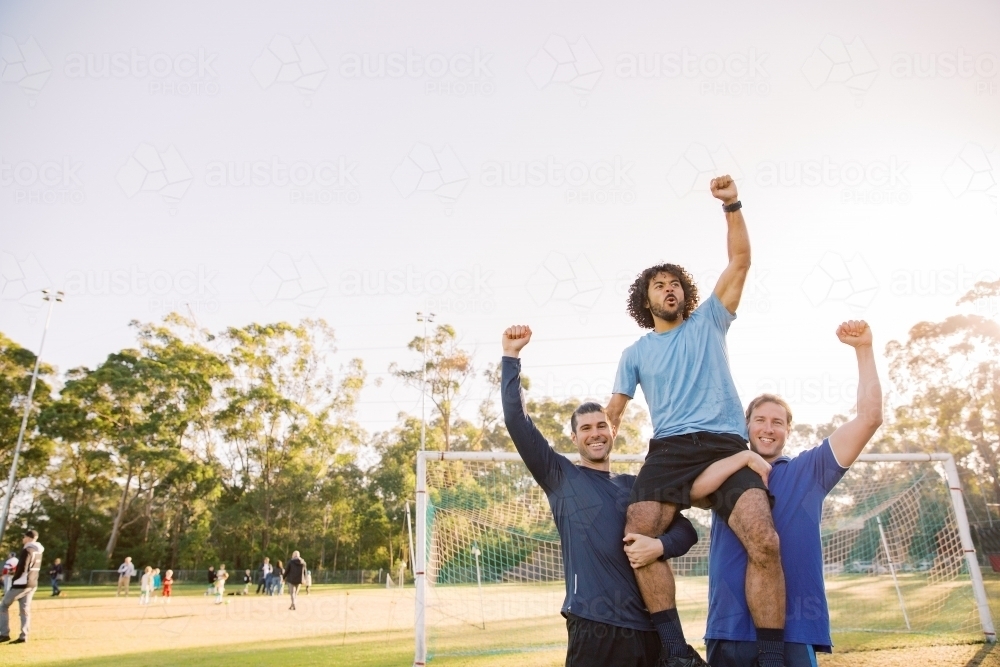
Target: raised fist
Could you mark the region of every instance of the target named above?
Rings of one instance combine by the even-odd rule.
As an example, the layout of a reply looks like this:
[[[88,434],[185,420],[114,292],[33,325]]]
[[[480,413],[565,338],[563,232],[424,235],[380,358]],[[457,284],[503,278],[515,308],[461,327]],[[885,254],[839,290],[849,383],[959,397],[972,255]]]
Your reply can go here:
[[[530,341],[532,333],[530,328],[526,325],[515,325],[505,329],[502,339],[502,343],[503,351],[505,356],[517,357],[519,353]]]
[[[734,203],[738,198],[736,184],[730,175],[724,175],[713,179],[710,184],[712,195],[726,204]]]
[[[866,321],[862,320],[851,320],[843,323],[839,326],[836,332],[838,339],[842,342],[856,348],[867,345],[872,345],[872,333],[870,328]]]

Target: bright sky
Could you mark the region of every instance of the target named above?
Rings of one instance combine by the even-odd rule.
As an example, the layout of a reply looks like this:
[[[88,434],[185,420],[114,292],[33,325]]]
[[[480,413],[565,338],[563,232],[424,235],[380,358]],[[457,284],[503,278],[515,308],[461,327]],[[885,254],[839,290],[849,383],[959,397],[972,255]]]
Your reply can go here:
[[[955,301],[977,280],[999,278],[1000,5],[989,0],[878,6],[871,2],[673,3],[630,0],[620,3],[276,3],[216,2],[129,3],[8,2],[0,6],[0,111],[0,331],[36,350],[44,319],[38,290],[51,285],[69,293],[54,315],[44,359],[62,369],[95,363],[134,340],[127,324],[190,307],[204,327],[322,316],[336,328],[343,356],[360,356],[383,386],[366,388],[359,416],[371,432],[390,427],[399,411],[419,412],[419,395],[386,375],[390,362],[416,363],[404,345],[421,331],[414,312],[427,309],[456,328],[482,365],[499,358],[499,335],[509,323],[530,323],[536,334],[523,362],[538,394],[607,398],[620,351],[642,333],[625,313],[625,291],[635,273],[660,260],[692,269],[707,296],[725,262],[725,220],[707,185],[713,175],[736,175],[753,245],[754,267],[729,340],[733,371],[744,400],[766,390],[786,395],[802,422],[824,421],[854,405],[855,359],[832,333],[844,318],[869,320],[879,349],[918,322],[956,312]],[[996,317],[997,303],[978,310]]]

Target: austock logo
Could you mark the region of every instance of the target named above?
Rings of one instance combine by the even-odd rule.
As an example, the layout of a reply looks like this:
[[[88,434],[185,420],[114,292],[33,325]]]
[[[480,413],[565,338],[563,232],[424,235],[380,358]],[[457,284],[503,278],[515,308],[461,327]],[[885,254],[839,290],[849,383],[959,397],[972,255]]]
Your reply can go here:
[[[260,303],[267,306],[277,302],[285,302],[293,304],[304,310],[312,310],[318,306],[328,291],[328,284],[317,264],[310,255],[304,255],[297,259],[285,252],[275,252],[268,261],[254,277],[251,284],[251,290]]]
[[[290,84],[303,93],[310,94],[317,92],[329,68],[308,35],[296,44],[288,36],[276,35],[253,63],[251,69],[253,75],[262,88],[266,89],[277,83]]]
[[[412,48],[407,48],[405,52],[375,53],[348,53],[341,57],[340,75],[345,78],[383,79],[413,79],[426,80],[425,93],[432,94],[460,96],[478,94],[489,95],[494,92],[493,73],[489,66],[494,54],[484,52],[477,47],[472,53],[433,53],[425,55],[418,53]]]
[[[996,207],[1000,190],[997,185],[1000,180],[1000,154],[995,150],[988,150],[977,144],[967,143],[947,167],[942,175],[942,179],[952,196],[956,198],[968,195],[986,195]]]
[[[468,173],[450,146],[445,146],[437,152],[427,144],[417,143],[403,159],[393,172],[391,179],[400,195],[406,199],[419,192],[435,194],[443,204],[450,205],[455,203],[462,192],[469,178]]]
[[[552,252],[528,279],[525,287],[537,306],[546,306],[551,303],[564,303],[575,311],[582,322],[586,322],[588,315],[599,299],[604,289],[604,282],[587,256],[580,255],[572,259],[562,253]]]
[[[83,166],[81,162],[68,157],[37,162],[27,160],[15,162],[7,162],[0,156],[0,187],[13,187],[15,204],[81,204],[85,199],[80,172]]]
[[[719,94],[732,96],[767,95],[770,91],[765,63],[769,54],[750,47],[746,52],[733,52],[724,54],[691,52],[687,48],[674,52],[640,53],[622,53],[617,57],[615,71],[617,77],[627,79],[701,79],[700,94]]]
[[[908,204],[912,197],[909,181],[906,174],[909,163],[901,161],[894,155],[884,160],[874,160],[863,162],[859,160],[837,161],[826,155],[819,159],[809,160],[768,161],[758,164],[754,180],[759,187],[772,187],[811,188],[815,187],[840,188],[840,199],[841,203],[866,204]]]
[[[856,106],[861,106],[863,94],[871,87],[878,73],[878,64],[859,36],[848,43],[836,36],[826,35],[819,45],[802,66],[802,72],[814,90],[829,85],[843,85],[856,97]]]
[[[20,259],[10,252],[0,252],[0,301],[17,302],[25,313],[32,317],[37,314],[42,305],[41,290],[53,287],[47,274],[39,261],[32,253]]]
[[[191,183],[193,176],[175,147],[171,145],[161,153],[151,144],[144,143],[139,145],[133,154],[119,170],[117,176],[117,182],[129,199],[140,193],[155,193],[161,195],[166,202],[175,204],[183,197]]]
[[[270,160],[240,161],[213,161],[206,164],[205,184],[210,187],[265,188],[288,188],[291,204],[330,204],[341,203],[356,204],[360,199],[360,192],[355,174],[358,164],[343,157],[315,162],[302,160],[287,162],[273,156]]]
[[[127,52],[101,53],[73,53],[66,56],[63,73],[70,79],[150,79],[148,90],[152,94],[187,96],[192,95],[215,95],[219,93],[218,75],[213,65],[219,53],[209,52],[203,48],[174,55],[166,53],[143,54],[137,47]]]
[[[485,187],[547,187],[565,189],[567,204],[618,203],[632,204],[636,199],[633,181],[628,173],[635,163],[623,161],[619,155],[609,160],[599,160],[588,162],[577,160],[567,162],[554,159],[515,162],[511,161],[490,161],[481,165],[480,184]]]
[[[579,93],[588,93],[596,86],[603,70],[603,66],[584,36],[571,45],[565,37],[557,35],[551,35],[543,46],[527,65],[527,73],[539,90],[555,84],[562,84]]]
[[[17,85],[26,93],[30,95],[38,95],[51,73],[52,67],[34,37],[29,37],[23,44],[18,44],[17,40],[3,33],[0,37],[0,77],[4,83],[12,83]]]
[[[667,181],[678,197],[686,196],[698,188],[708,189],[710,180],[717,176],[728,174],[738,181],[742,178],[742,172],[728,148],[724,144],[713,150],[700,143],[694,143],[689,146],[668,171]]]
[[[827,252],[813,268],[802,283],[802,288],[812,306],[817,307],[829,302],[842,302],[855,312],[863,312],[873,301],[879,289],[879,282],[862,256],[858,253],[848,260],[838,253]]]

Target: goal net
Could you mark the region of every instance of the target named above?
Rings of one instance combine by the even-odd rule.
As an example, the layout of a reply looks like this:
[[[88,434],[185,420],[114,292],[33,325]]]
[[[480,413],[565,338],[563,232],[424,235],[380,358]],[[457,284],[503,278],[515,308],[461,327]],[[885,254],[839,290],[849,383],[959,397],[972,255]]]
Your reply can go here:
[[[418,460],[416,562],[416,663],[442,655],[534,650],[565,647],[565,622],[559,613],[565,592],[559,539],[547,499],[516,454],[424,452]],[[954,463],[949,455],[863,455],[826,499],[821,526],[826,586],[833,632],[846,631],[955,634],[994,640],[979,567],[974,554]],[[711,512],[694,509],[685,512],[698,529],[700,541],[686,556],[670,561],[677,580],[678,606],[687,637],[703,637],[706,621]],[[641,456],[616,456],[611,472],[635,474],[641,465]],[[789,616],[816,613],[810,605],[795,605],[792,601],[787,611]]]

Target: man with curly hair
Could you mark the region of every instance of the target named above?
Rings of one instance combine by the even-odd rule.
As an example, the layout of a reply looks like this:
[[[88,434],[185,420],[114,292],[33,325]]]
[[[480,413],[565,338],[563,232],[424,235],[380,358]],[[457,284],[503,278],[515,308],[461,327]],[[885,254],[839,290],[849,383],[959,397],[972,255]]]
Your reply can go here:
[[[637,386],[641,386],[649,407],[655,433],[646,459],[632,490],[625,532],[654,537],[662,533],[678,511],[691,507],[691,487],[697,477],[715,462],[747,449],[747,426],[729,366],[725,335],[735,316],[750,265],[750,243],[734,180],[727,175],[711,180],[711,193],[722,201],[728,228],[727,242],[729,262],[708,299],[699,306],[698,291],[687,271],[675,264],[661,264],[642,271],[630,289],[628,310],[639,326],[652,330],[623,352],[607,414],[616,430],[622,415]],[[762,477],[746,466],[729,477],[710,498],[712,507],[733,531],[747,551],[746,599],[755,625],[760,667],[784,667],[785,586],[778,538],[771,515],[772,498]],[[668,562],[658,561],[634,570],[638,585],[662,643],[659,666],[696,667],[706,664],[685,641],[676,608],[674,580]]]

